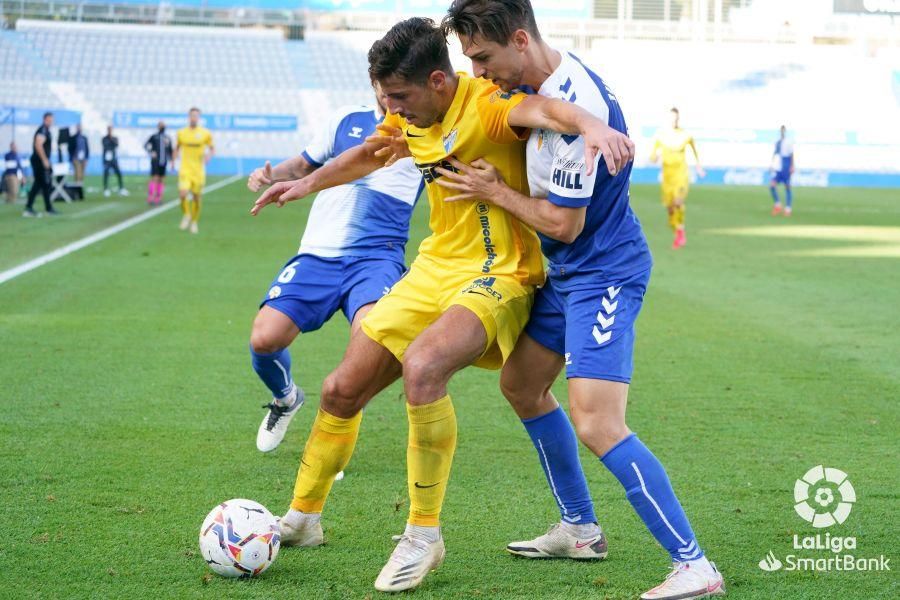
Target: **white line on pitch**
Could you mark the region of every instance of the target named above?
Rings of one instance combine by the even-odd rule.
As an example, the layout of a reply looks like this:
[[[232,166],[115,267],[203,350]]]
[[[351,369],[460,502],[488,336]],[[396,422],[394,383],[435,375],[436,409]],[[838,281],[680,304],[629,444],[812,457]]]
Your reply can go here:
[[[75,213],[68,217],[71,219],[81,218],[116,208],[120,206],[118,200],[110,203],[104,204]]]
[[[74,242],[0,273],[0,285],[12,279],[107,238],[165,212],[179,205],[179,200],[172,200],[160,206]],[[244,175],[234,175],[230,177],[203,188],[203,193],[208,193],[226,186],[242,178]]]

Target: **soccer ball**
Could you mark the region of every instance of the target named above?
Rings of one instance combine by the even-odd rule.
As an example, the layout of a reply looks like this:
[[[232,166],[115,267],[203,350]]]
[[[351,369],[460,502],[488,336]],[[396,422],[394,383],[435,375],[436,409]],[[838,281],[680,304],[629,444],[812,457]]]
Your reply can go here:
[[[275,517],[262,505],[254,501],[243,499],[233,499],[222,503],[214,508],[205,519],[200,530],[199,543],[202,557],[213,571],[225,577],[242,578],[257,576],[264,571],[274,562],[280,547],[280,529]]]

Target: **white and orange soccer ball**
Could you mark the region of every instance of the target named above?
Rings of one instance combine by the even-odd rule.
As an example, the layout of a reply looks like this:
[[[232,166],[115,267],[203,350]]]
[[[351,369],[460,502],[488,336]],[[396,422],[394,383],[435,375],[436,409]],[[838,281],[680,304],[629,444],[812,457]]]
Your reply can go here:
[[[243,499],[232,499],[218,505],[210,512],[204,521],[200,530],[199,543],[202,557],[213,571],[225,577],[240,578],[257,576],[269,568],[276,558],[280,548],[280,529],[276,518],[263,506],[255,501]]]

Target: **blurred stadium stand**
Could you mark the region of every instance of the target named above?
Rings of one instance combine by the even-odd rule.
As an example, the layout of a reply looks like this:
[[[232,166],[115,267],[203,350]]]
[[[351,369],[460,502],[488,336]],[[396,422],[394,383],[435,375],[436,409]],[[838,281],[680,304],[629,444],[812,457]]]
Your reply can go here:
[[[800,9],[775,0],[579,0],[565,3],[535,0],[544,34],[556,48],[574,51],[606,79],[622,102],[639,151],[635,180],[654,180],[656,170],[646,164],[651,138],[672,105],[680,107],[684,126],[694,133],[711,182],[752,182],[764,180],[779,125],[786,124],[797,143],[798,183],[817,185],[869,181],[900,184],[900,15],[870,13],[862,0],[813,0]],[[184,6],[138,2],[80,3],[2,2],[3,18],[16,29],[0,31],[0,105],[80,111],[89,137],[99,138],[108,122],[129,123],[119,129],[123,168],[144,170],[143,141],[151,132],[153,114],[182,114],[194,104],[208,115],[245,115],[296,119],[297,128],[287,131],[267,126],[238,128],[213,124],[218,156],[211,171],[227,172],[297,153],[331,107],[371,102],[365,54],[370,44],[401,16],[421,13],[440,18],[448,0],[244,0],[183,1]],[[33,127],[16,129],[20,148],[28,148]],[[456,48],[453,61],[460,70],[470,66]]]

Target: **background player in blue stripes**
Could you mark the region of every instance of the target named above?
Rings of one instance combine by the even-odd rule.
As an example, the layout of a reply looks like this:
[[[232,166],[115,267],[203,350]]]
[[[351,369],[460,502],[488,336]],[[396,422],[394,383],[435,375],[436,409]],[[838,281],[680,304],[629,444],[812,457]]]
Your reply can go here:
[[[785,188],[785,205],[783,210],[784,216],[789,217],[792,213],[792,189],[790,180],[794,170],[794,147],[793,140],[786,138],[786,128],[783,124],[780,129],[780,139],[776,142],[772,160],[772,174],[769,187],[774,203],[771,215],[776,216],[782,212],[782,207],[777,188],[778,184],[783,184]]]
[[[250,342],[253,368],[272,393],[273,400],[265,406],[268,410],[258,430],[257,447],[262,452],[272,451],[281,443],[290,421],[304,402],[304,392],[296,385],[291,374],[291,358],[287,348],[301,332],[308,333],[318,329],[340,309],[351,324],[351,335],[357,334],[360,321],[379,298],[390,289],[405,271],[404,257],[411,214],[423,187],[421,175],[410,157],[351,183],[321,191],[314,200],[297,255],[289,259],[268,290],[253,325]],[[347,149],[363,143],[384,117],[384,106],[376,95],[377,107],[352,106],[339,109],[326,120],[318,136],[302,153],[273,167],[268,163],[250,175],[247,186],[255,192],[273,183],[305,177]]]
[[[453,162],[459,173],[444,169],[438,183],[459,191],[453,199],[486,198],[537,229],[550,264],[547,283],[537,293],[531,319],[501,374],[501,387],[531,436],[560,510],[561,522],[534,540],[510,543],[508,551],[527,557],[599,558],[607,552],[594,512],[578,457],[575,433],[549,389],[565,365],[571,410],[578,436],[625,487],[626,496],[653,536],[671,555],[675,567],[663,583],[645,593],[641,598],[670,600],[724,594],[722,576],[705,557],[661,463],[624,423],[636,325],[653,262],[641,226],[629,203],[630,163],[619,174],[587,169],[581,137],[533,129],[527,147],[528,176],[531,198],[508,187],[491,164],[476,159],[471,165]],[[617,98],[602,80],[573,55],[555,51],[540,39],[529,0],[455,0],[443,24],[459,36],[464,53],[471,59],[475,75],[493,80],[505,90],[520,88],[579,104],[620,132],[628,133]]]

